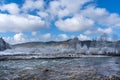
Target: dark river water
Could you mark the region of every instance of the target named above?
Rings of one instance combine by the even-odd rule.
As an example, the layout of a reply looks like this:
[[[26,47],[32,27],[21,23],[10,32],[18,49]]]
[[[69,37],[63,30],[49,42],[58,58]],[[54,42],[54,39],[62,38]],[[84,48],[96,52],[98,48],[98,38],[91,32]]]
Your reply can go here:
[[[101,80],[114,77],[118,77],[115,79],[118,80],[120,79],[120,57],[84,57],[82,58],[61,59],[42,59],[24,60],[16,60],[4,61],[0,61],[0,80]]]

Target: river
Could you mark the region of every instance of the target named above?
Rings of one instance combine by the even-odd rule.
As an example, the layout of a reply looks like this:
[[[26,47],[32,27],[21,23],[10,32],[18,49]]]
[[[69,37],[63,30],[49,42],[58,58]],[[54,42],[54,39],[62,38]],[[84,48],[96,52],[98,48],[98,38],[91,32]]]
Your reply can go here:
[[[120,57],[85,57],[81,58],[77,58],[61,59],[41,59],[23,60],[16,60],[0,61],[0,80],[98,80],[111,79],[120,80]]]

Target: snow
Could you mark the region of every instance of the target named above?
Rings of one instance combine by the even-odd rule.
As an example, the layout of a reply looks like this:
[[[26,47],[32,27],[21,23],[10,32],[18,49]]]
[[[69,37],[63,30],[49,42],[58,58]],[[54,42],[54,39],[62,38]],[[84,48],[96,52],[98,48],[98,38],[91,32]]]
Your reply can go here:
[[[97,46],[92,46],[88,47],[85,43],[82,47],[81,43],[70,43],[71,44],[67,44],[51,45],[44,45],[37,47],[15,47],[17,48],[8,49],[4,51],[2,51],[0,52],[0,56],[13,56],[11,55],[17,56],[21,56],[26,57],[28,56],[32,58],[34,57],[35,59],[38,55],[38,57],[71,57],[69,56],[74,57],[80,57],[84,55],[113,55],[115,54],[120,55],[120,51],[119,48],[116,48],[112,46],[108,46],[105,44],[100,46],[100,45]],[[95,44],[97,45],[99,43]],[[101,42],[100,44],[102,44]],[[74,46],[72,45],[74,44]]]

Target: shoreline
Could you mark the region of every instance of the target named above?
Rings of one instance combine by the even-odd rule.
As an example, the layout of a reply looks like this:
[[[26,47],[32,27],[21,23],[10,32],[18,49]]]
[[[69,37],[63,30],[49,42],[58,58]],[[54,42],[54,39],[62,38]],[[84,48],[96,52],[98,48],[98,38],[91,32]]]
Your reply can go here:
[[[73,56],[63,56],[65,55],[61,56],[22,56],[8,55],[2,55],[4,56],[0,56],[0,61],[14,60],[28,60],[41,59],[45,60],[50,59],[48,60],[53,59],[71,59],[84,58],[89,58],[89,57],[93,58],[106,57],[120,57],[118,56],[113,56],[99,55],[87,55]]]

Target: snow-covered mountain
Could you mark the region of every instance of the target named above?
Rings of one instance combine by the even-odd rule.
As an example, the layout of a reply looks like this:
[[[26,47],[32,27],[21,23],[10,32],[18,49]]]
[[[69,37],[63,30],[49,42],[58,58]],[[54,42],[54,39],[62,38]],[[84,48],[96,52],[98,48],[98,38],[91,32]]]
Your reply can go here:
[[[11,48],[9,44],[5,42],[3,38],[0,38],[0,51],[5,51],[3,50],[10,49]]]
[[[79,57],[85,55],[99,55],[120,56],[120,41],[113,42],[109,41],[95,41],[97,40],[89,41],[91,40],[85,41],[81,41],[76,38],[72,39],[69,39],[71,40],[57,42],[53,41],[47,42],[29,42],[20,44],[12,45],[12,49],[8,49],[4,51],[0,52],[0,57],[7,56],[10,58],[9,56],[16,57],[16,56],[20,58],[39,58],[37,57],[41,58],[58,57]]]

